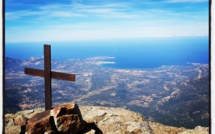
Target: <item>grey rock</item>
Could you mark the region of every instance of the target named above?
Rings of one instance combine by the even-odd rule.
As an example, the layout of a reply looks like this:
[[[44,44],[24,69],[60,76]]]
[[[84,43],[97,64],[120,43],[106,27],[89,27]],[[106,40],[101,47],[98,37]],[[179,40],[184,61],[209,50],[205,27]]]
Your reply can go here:
[[[11,126],[9,127],[5,127],[5,134],[20,134],[21,132],[21,127],[19,126]]]

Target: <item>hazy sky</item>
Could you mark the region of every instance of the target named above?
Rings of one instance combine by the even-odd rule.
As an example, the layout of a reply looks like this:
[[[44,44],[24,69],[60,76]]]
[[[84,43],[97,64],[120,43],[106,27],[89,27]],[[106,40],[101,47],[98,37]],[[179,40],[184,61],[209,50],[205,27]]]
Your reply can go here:
[[[131,38],[154,37],[183,36],[207,36],[208,32],[209,4],[208,0],[33,0],[35,1],[27,0],[5,0],[6,6],[5,4],[6,42],[24,42],[47,41],[62,41],[85,40],[111,39],[120,38]]]

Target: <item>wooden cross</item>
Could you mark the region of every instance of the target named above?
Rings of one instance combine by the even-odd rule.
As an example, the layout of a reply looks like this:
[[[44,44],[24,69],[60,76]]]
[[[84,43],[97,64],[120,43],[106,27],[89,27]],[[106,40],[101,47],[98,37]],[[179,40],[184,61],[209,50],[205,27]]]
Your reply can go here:
[[[59,72],[51,71],[51,46],[45,44],[44,47],[44,70],[35,69],[29,68],[25,68],[25,74],[37,76],[44,77],[45,79],[45,109],[48,110],[52,108],[52,99],[51,82],[51,78],[59,79],[64,80],[71,81],[75,81],[75,76],[74,74],[70,74]]]

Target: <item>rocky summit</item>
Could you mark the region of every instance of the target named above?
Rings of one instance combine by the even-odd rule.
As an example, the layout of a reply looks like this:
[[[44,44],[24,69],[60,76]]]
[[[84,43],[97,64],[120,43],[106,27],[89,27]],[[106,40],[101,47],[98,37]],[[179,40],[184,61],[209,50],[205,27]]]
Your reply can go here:
[[[96,106],[79,106],[75,103],[70,103],[66,104],[62,104],[50,110],[45,110],[41,108],[36,109],[17,112],[16,114],[5,114],[5,133],[8,134],[209,134],[209,127],[204,127],[198,126],[193,129],[180,128],[169,126],[154,122],[150,122],[146,121],[144,117],[140,114],[121,108],[115,108]]]

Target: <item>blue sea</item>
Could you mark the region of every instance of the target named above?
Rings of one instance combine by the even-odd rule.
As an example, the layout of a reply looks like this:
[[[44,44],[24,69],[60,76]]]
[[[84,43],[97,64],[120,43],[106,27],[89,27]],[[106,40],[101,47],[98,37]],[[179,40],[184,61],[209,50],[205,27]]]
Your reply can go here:
[[[100,56],[108,56],[115,57],[115,59],[111,59],[117,64],[107,64],[102,66],[116,68],[131,68],[135,69],[146,68],[154,68],[159,67],[163,65],[185,65],[189,62],[190,63],[200,63],[209,64],[209,37],[169,37],[167,38],[154,38],[132,39],[124,39],[92,41],[84,41],[62,42],[46,42],[12,43],[5,43],[5,56],[17,59],[25,60],[31,57],[39,57],[43,56],[43,44],[51,44],[51,51],[52,59],[59,60],[63,60],[76,58],[83,59],[91,57]]]

